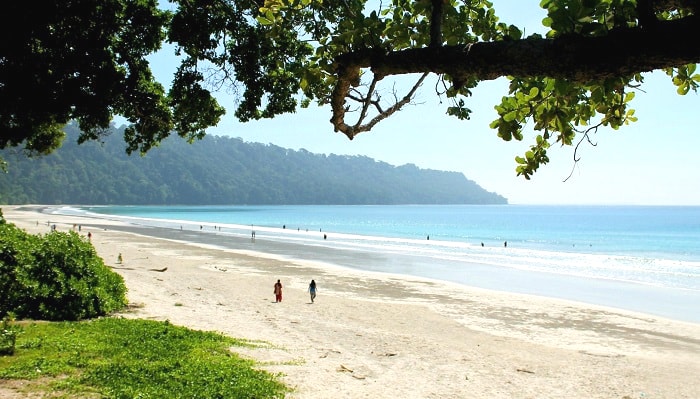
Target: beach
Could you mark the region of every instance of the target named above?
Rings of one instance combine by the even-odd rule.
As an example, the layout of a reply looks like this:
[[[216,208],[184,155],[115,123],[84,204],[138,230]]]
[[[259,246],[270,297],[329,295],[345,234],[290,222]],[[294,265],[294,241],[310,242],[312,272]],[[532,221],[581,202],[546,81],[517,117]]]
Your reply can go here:
[[[162,320],[197,330],[214,331],[258,343],[254,349],[231,348],[240,355],[258,361],[261,368],[280,375],[281,380],[293,389],[288,398],[685,398],[700,398],[700,324],[671,320],[644,314],[540,297],[486,290],[426,279],[353,270],[308,262],[297,263],[251,251],[234,251],[172,239],[156,238],[120,222],[75,216],[40,214],[41,206],[1,206],[6,220],[31,233],[49,233],[48,221],[63,232],[80,225],[80,235],[91,234],[91,240],[105,264],[124,277],[128,290],[129,308],[122,317]],[[276,304],[272,286],[279,278],[283,285],[283,301]],[[307,287],[313,278],[318,283],[318,296],[312,304]]]

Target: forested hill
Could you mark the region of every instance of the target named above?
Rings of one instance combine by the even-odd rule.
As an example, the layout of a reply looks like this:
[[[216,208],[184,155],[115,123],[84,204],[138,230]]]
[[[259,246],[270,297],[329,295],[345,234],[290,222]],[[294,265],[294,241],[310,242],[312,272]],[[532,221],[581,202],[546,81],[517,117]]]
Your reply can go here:
[[[0,204],[82,204],[145,205],[282,204],[504,204],[508,201],[500,195],[486,191],[460,173],[420,169],[414,165],[395,166],[366,157],[313,154],[304,150],[295,151],[271,145],[244,142],[236,138],[208,136],[191,144],[178,137],[167,138],[160,147],[152,149],[144,158],[137,155],[127,156],[124,151],[123,130],[115,130],[100,143],[92,142],[76,145],[77,127],[67,126],[68,135],[63,146],[48,156],[29,158],[16,150],[0,150],[0,155],[8,164],[8,173],[0,173]]]

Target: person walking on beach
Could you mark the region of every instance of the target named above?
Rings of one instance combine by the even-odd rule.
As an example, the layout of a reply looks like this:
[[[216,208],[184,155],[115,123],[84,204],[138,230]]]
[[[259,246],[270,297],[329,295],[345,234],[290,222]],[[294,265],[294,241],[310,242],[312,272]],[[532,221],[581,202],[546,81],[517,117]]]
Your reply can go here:
[[[274,291],[273,291],[275,295],[276,303],[282,301],[282,285],[280,280],[278,279],[274,286]]]
[[[312,279],[310,284],[309,285],[309,291],[312,304],[313,303],[316,296],[316,285],[315,280]]]

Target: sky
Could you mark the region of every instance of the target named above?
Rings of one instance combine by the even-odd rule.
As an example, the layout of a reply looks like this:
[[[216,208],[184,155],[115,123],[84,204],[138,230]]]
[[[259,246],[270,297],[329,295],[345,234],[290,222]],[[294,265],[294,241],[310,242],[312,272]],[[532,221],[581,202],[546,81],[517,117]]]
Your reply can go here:
[[[515,156],[522,156],[534,141],[535,131],[526,128],[523,141],[504,142],[488,125],[498,117],[494,107],[507,92],[507,80],[484,81],[475,89],[467,104],[473,112],[470,120],[462,121],[446,115],[447,103],[440,104],[440,100],[434,93],[434,78],[419,91],[414,103],[376,126],[371,131],[359,134],[352,141],[340,133],[333,133],[330,108],[316,106],[274,119],[241,123],[234,118],[235,99],[225,93],[217,93],[217,99],[228,111],[218,126],[206,130],[209,135],[239,137],[245,141],[269,144],[296,150],[303,149],[316,154],[358,155],[365,156],[394,165],[414,164],[420,168],[459,172],[485,189],[506,197],[510,204],[640,205],[700,205],[700,155],[700,95],[692,91],[685,96],[677,95],[675,87],[663,72],[645,74],[645,83],[632,102],[638,121],[618,130],[601,129],[592,137],[597,146],[581,145],[578,154],[580,161],[574,164],[574,147],[554,145],[547,151],[550,159],[529,181],[515,174]],[[540,21],[546,14],[539,6],[540,0],[493,0],[496,12],[501,21],[526,29],[524,33],[543,32]],[[152,58],[152,67],[157,78],[168,88],[176,64],[170,56],[162,54]],[[364,180],[372,176],[356,176]]]

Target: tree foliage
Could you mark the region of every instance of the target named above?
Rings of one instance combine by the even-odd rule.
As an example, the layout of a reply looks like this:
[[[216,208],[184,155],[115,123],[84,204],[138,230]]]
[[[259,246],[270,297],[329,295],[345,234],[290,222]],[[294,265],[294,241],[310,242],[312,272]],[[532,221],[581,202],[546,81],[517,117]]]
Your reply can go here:
[[[491,125],[503,140],[522,140],[524,126],[531,126],[538,134],[529,152],[517,158],[517,173],[527,178],[548,161],[547,151],[552,144],[575,145],[601,127],[616,129],[636,120],[630,103],[643,82],[645,71],[664,70],[680,95],[697,90],[700,77],[695,71],[700,58],[700,47],[693,42],[700,35],[699,0],[540,0],[548,16],[542,21],[547,33],[524,36],[519,27],[501,22],[489,0],[393,0],[388,3],[362,0],[242,0],[171,0],[173,11],[158,10],[155,0],[78,0],[37,10],[32,4],[11,2],[1,18],[21,24],[1,23],[6,37],[14,37],[0,46],[0,148],[22,144],[31,151],[46,152],[56,148],[61,138],[60,127],[71,119],[78,119],[83,133],[79,141],[97,138],[114,114],[125,115],[133,125],[124,132],[128,151],[147,151],[174,130],[190,140],[202,137],[205,128],[216,124],[223,112],[209,90],[228,89],[238,94],[235,115],[242,121],[273,117],[313,103],[332,106],[332,128],[352,139],[406,106],[431,74],[436,77],[435,96],[448,99],[447,115],[469,120],[471,91],[482,81],[505,77],[510,80],[509,91],[496,107],[499,116]],[[168,92],[153,79],[145,56],[159,49],[164,40],[174,44],[181,61]],[[415,77],[406,87],[404,78]]]
[[[74,0],[66,2],[48,2],[40,3],[14,1],[5,5],[0,22],[0,34],[5,38],[0,45],[0,148],[22,144],[27,150],[42,154],[50,152],[59,146],[64,136],[63,128],[70,120],[77,120],[83,132],[78,141],[98,139],[103,130],[107,128],[114,115],[122,115],[132,124],[124,133],[128,152],[139,150],[144,153],[177,128],[178,134],[189,139],[202,137],[204,128],[216,124],[223,112],[207,90],[203,89],[197,76],[179,74],[168,96],[161,84],[155,81],[146,57],[160,49],[166,37],[166,27],[172,19],[170,13],[158,9],[156,0]],[[196,109],[200,111],[194,119],[191,113]]]
[[[52,232],[45,235],[32,235],[3,220],[0,224],[0,318],[12,313],[19,318],[29,318],[47,320],[76,320],[97,317],[122,308],[126,305],[126,288],[122,277],[107,268],[89,241],[75,233]]]

